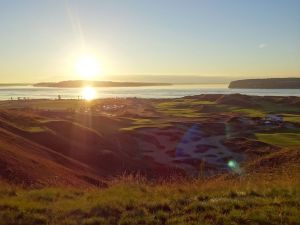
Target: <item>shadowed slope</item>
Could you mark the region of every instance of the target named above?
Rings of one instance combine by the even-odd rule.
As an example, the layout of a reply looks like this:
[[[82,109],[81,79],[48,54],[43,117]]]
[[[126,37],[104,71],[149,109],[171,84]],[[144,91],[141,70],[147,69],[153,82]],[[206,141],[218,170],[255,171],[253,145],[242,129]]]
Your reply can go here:
[[[1,177],[15,183],[23,183],[27,185],[53,185],[66,184],[79,186],[84,185],[88,186],[89,184],[97,185],[102,183],[97,180],[97,176],[103,177],[109,175],[114,175],[122,173],[122,171],[143,171],[147,167],[135,156],[134,143],[126,136],[115,137],[108,128],[109,134],[105,134],[105,127],[100,128],[96,131],[89,124],[85,124],[84,119],[81,120],[82,124],[66,120],[54,120],[51,118],[40,117],[37,115],[29,115],[23,114],[20,118],[12,111],[0,111],[0,119]],[[130,144],[134,147],[129,148]],[[90,124],[98,124],[94,122]],[[125,149],[129,149],[127,153]]]
[[[0,129],[0,177],[5,180],[8,180],[9,182],[33,186],[58,186],[64,185],[71,186],[82,186],[86,187],[92,185],[102,186],[103,184],[95,174],[96,174],[93,170],[77,161],[73,160],[42,146],[36,144],[3,129]]]

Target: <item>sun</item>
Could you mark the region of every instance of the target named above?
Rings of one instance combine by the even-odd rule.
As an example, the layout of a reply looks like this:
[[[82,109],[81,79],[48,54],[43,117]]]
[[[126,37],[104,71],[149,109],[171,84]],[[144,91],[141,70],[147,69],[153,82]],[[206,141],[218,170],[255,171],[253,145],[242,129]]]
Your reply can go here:
[[[96,98],[97,94],[95,89],[92,87],[89,86],[84,88],[83,89],[81,92],[83,99],[88,100],[86,101],[90,101]]]
[[[81,56],[77,61],[75,65],[75,69],[78,74],[83,78],[87,80],[94,78],[95,76],[100,74],[101,73],[101,69],[98,60],[94,57],[90,55],[83,55],[85,56]]]

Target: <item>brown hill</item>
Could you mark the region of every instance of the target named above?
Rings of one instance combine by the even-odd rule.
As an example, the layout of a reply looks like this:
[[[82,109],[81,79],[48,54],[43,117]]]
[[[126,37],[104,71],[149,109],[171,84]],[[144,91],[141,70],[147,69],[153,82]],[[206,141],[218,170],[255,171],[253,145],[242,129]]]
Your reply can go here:
[[[67,88],[71,88],[88,86],[99,87],[133,87],[152,86],[160,86],[173,85],[169,83],[158,83],[138,82],[123,82],[103,81],[98,81],[78,80],[70,80],[68,81],[55,82],[37,83],[32,86],[39,87],[48,87]]]
[[[216,102],[220,104],[231,105],[245,107],[250,107],[257,106],[257,104],[255,102],[254,97],[246,95],[236,94],[233,94],[229,95],[223,95],[216,100]]]
[[[101,179],[107,175],[119,174],[123,171],[147,171],[147,165],[140,160],[137,154],[136,145],[133,139],[118,131],[118,121],[102,117],[91,117],[79,116],[80,118],[75,117],[68,120],[63,117],[59,118],[47,117],[43,115],[31,113],[19,113],[13,110],[0,111],[0,177],[11,182],[18,183],[23,183],[27,185],[66,185],[77,186],[102,185]]]
[[[66,157],[49,149],[34,143],[3,129],[0,129],[0,178],[7,181],[28,186],[58,186],[62,185],[73,186],[81,186],[86,187],[92,185],[103,186],[104,184],[92,169],[79,162]]]
[[[270,173],[282,172],[287,173],[286,176],[288,176],[292,174],[288,174],[293,170],[294,172],[295,170],[298,177],[295,177],[295,179],[298,179],[300,174],[299,172],[300,166],[300,153],[299,149],[283,149],[270,154],[269,154],[252,161],[246,165],[245,170],[248,173],[261,173],[272,172]]]
[[[260,157],[265,156],[271,153],[279,151],[280,149],[279,147],[264,143],[264,142],[259,141],[242,137],[235,137],[233,138],[229,138],[224,141],[224,145],[231,149],[233,151],[238,153],[242,153],[246,154],[249,159],[256,159]]]
[[[248,79],[232,81],[229,85],[229,88],[239,88],[244,89],[242,88],[251,89],[300,89],[300,78],[266,78],[264,79]]]

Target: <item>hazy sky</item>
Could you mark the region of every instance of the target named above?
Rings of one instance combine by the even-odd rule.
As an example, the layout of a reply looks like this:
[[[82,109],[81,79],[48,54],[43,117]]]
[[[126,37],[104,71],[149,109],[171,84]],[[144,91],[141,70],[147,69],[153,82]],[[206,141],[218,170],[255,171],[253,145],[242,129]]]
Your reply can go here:
[[[74,69],[76,60],[82,54],[90,54],[96,56],[101,64],[103,75],[95,78],[96,80],[109,79],[116,75],[121,79],[127,75],[138,75],[134,77],[146,75],[179,75],[247,77],[273,77],[300,76],[300,0],[294,0],[68,0],[8,0],[0,2],[0,82],[32,82],[71,79],[76,79],[80,78]]]

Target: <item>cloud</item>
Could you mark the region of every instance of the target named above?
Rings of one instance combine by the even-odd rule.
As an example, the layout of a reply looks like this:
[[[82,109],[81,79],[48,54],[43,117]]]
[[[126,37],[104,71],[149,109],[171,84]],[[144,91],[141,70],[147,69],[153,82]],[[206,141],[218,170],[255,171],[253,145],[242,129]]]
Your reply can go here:
[[[262,43],[257,46],[260,48],[260,49],[268,47],[269,46],[265,43]]]

